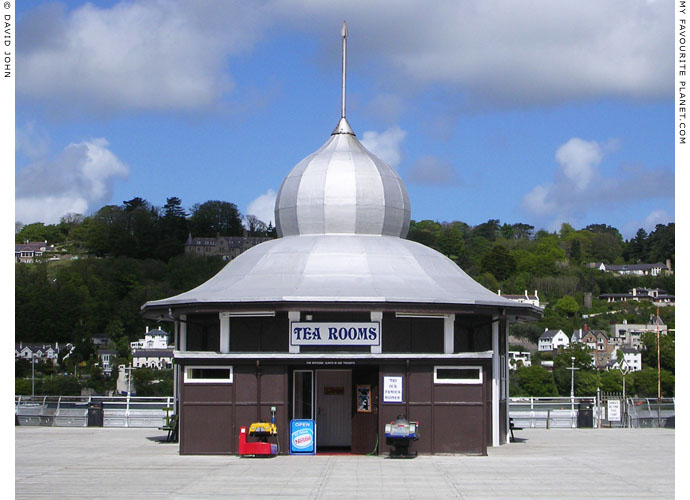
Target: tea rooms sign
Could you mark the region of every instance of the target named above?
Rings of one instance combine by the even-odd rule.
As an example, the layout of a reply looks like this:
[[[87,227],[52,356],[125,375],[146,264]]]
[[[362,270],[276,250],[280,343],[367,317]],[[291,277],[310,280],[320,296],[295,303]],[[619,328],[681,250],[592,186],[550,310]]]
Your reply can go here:
[[[380,346],[381,333],[380,322],[331,323],[311,322],[293,322],[290,326],[290,343],[294,346]]]

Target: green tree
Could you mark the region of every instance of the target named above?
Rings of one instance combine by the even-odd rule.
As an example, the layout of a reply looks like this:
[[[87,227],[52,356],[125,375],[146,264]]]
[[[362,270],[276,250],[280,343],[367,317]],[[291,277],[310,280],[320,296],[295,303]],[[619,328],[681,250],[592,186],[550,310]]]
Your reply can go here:
[[[412,220],[410,224],[410,228],[408,232],[407,239],[420,243],[431,248],[435,248],[439,236],[441,231],[441,225],[437,222],[429,220],[424,220],[417,222]]]
[[[502,281],[506,279],[516,271],[516,262],[506,247],[500,244],[496,244],[489,253],[484,256],[481,262],[481,266],[482,272],[488,272],[495,276],[497,280]]]
[[[635,394],[639,397],[644,397],[657,398],[658,388],[657,370],[653,368],[647,367],[639,371],[632,372],[628,378],[632,378]],[[673,397],[675,392],[675,377],[670,371],[661,369],[661,381],[662,397]]]
[[[598,387],[600,387],[600,380],[598,371],[576,371],[574,387],[576,397],[583,397],[595,395]]]
[[[66,376],[56,376],[49,379],[43,379],[41,394],[45,395],[52,395],[75,396],[80,395],[82,386],[77,378],[70,375]]]
[[[65,236],[56,225],[46,225],[40,222],[36,222],[23,226],[21,230],[15,234],[15,243],[22,243],[26,241],[37,242],[47,241],[49,245],[63,242],[65,240]]]
[[[588,390],[592,382],[591,376],[582,378],[582,372],[593,371],[592,360],[589,349],[584,344],[571,344],[568,348],[562,349],[557,354],[554,359],[554,377],[558,391],[561,396],[570,396],[571,374],[572,358],[575,357],[574,364],[577,369],[575,373],[581,376],[576,375],[575,382],[575,386],[576,394],[582,394],[584,390]],[[585,384],[582,390],[578,390],[578,383]]]
[[[156,252],[156,256],[162,260],[166,261],[174,256],[184,254],[184,246],[189,232],[186,212],[182,207],[182,203],[179,197],[168,197],[163,207],[162,216],[159,221],[159,238]]]
[[[155,370],[148,368],[139,368],[132,371],[132,380],[136,388],[136,392],[137,396],[172,396],[173,389],[172,380],[172,370]]]
[[[477,237],[481,237],[493,242],[497,237],[500,233],[501,226],[500,225],[500,220],[496,219],[490,219],[486,222],[478,225],[473,228],[472,232],[472,236]]]
[[[557,396],[557,390],[552,373],[543,367],[534,364],[528,367],[521,366],[517,369],[513,378],[517,381],[517,387],[511,387],[511,396],[551,397]],[[512,389],[517,389],[514,393]]]
[[[465,251],[465,243],[460,223],[444,224],[437,239],[437,244],[439,251],[453,260],[457,260]]]
[[[666,258],[675,261],[675,223],[670,223],[666,225],[658,224],[649,236],[648,241],[648,251],[647,260],[650,262],[660,262],[665,263]]]
[[[622,392],[623,388],[623,376],[621,372],[617,370],[610,370],[601,372],[599,377],[600,385],[601,390],[605,392]],[[626,380],[626,393],[630,392],[627,389],[628,380]],[[620,350],[617,352],[621,352]]]
[[[582,253],[581,244],[579,239],[573,239],[570,250],[570,257],[574,264],[580,264],[582,257]]]
[[[674,337],[669,334],[663,334],[659,336],[660,340],[660,346],[659,350],[661,367],[671,373],[675,373],[675,346]],[[642,352],[642,365],[656,369],[657,365],[657,344],[655,332],[646,332],[641,336]]]
[[[189,228],[193,235],[198,236],[216,236],[217,234],[221,236],[242,236],[244,229],[242,222],[241,215],[235,204],[227,202],[215,200],[211,200],[200,204],[195,204],[191,209],[191,216],[189,219]]]
[[[563,314],[571,317],[578,313],[580,308],[578,303],[573,297],[569,295],[565,295],[557,301],[556,305],[556,309]]]

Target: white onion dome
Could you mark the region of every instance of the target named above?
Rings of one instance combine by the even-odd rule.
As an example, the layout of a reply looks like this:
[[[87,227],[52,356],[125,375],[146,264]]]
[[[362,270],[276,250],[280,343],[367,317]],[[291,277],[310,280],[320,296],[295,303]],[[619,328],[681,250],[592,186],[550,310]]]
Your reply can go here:
[[[318,150],[298,163],[283,181],[276,200],[275,211],[276,225],[279,236],[315,234],[366,234],[405,237],[409,229],[410,219],[410,207],[409,196],[402,180],[392,167],[366,149],[355,136],[346,119],[342,118],[329,140]]]

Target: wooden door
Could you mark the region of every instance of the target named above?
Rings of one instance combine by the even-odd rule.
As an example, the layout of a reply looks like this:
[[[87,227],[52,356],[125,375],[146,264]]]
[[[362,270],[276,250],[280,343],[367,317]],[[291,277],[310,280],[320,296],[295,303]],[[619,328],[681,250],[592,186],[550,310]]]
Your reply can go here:
[[[378,377],[378,367],[373,367],[369,368],[359,368],[353,371],[352,377],[353,381],[353,387],[368,387],[370,390],[370,411],[362,411],[367,408],[361,408],[356,394],[355,396],[352,424],[352,448],[351,450],[353,454],[364,454],[371,453],[375,449],[378,429],[379,396]]]
[[[324,447],[351,447],[352,416],[352,372],[348,370],[319,370],[316,375],[317,383],[317,446]]]

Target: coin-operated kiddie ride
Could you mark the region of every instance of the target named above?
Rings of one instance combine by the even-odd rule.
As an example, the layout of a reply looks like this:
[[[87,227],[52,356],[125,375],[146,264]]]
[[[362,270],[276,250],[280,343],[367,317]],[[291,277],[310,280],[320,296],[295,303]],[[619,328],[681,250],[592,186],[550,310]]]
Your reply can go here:
[[[272,417],[272,422],[255,422],[250,425],[248,430],[245,426],[240,427],[238,454],[243,457],[271,457],[279,454],[279,443],[277,429],[275,422],[275,407],[271,407]],[[275,444],[269,441],[273,436],[276,440]],[[248,438],[252,439],[250,442]]]
[[[413,458],[417,456],[417,452],[410,453],[409,448],[411,441],[419,439],[419,422],[415,421],[410,421],[403,415],[398,415],[395,421],[385,425],[385,430],[386,444],[394,447],[390,454],[390,458]]]

